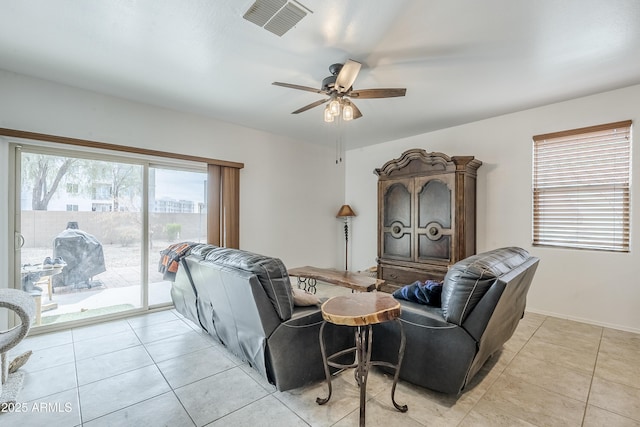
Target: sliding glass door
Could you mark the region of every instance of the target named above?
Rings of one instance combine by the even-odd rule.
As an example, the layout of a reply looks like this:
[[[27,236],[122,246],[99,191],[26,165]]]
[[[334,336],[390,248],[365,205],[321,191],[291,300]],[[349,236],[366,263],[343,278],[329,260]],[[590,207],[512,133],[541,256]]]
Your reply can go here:
[[[78,152],[23,147],[16,149],[16,172],[19,184],[15,230],[19,233],[21,245],[16,257],[20,273],[20,287],[36,298],[39,305],[36,326],[51,325],[171,304],[170,283],[158,273],[159,253],[169,245],[184,241],[206,242],[206,173],[160,165],[151,165],[145,161]]]
[[[206,193],[207,176],[205,172],[198,172],[172,169],[158,166],[150,166],[149,171],[149,255],[148,259],[149,273],[148,279],[149,287],[149,305],[154,306],[160,304],[172,303],[170,295],[171,282],[158,272],[160,252],[172,245],[183,242],[206,243],[207,230]]]

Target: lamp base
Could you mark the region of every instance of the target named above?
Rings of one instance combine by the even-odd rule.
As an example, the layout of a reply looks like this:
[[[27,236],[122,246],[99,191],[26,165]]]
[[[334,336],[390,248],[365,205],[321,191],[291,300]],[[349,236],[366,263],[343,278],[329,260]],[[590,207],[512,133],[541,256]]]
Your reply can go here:
[[[344,228],[345,234],[345,271],[348,271],[348,224],[348,220],[345,216]]]

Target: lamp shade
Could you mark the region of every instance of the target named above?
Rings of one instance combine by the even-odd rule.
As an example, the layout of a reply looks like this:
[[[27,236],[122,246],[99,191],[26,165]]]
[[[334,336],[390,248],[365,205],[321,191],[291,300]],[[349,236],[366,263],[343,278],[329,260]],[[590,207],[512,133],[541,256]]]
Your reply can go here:
[[[341,102],[336,99],[333,99],[329,104],[328,106],[330,111],[332,115],[337,116],[340,114],[341,107],[340,103]]]
[[[342,205],[342,206],[336,216],[337,218],[342,217],[355,217],[356,215],[352,208],[348,205]]]
[[[344,106],[343,111],[343,120],[347,121],[352,120],[353,120],[354,115],[353,108],[350,103],[348,103]]]
[[[332,122],[334,121],[334,117],[329,108],[329,106],[327,106],[324,111],[324,121],[327,122]]]

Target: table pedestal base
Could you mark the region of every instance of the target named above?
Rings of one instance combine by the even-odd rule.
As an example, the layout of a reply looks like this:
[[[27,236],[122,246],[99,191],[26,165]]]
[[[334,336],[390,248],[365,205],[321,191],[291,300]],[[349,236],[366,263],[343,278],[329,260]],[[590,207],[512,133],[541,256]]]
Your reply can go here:
[[[360,403],[359,426],[365,426],[366,399],[366,387],[369,369],[374,365],[387,367],[395,369],[395,373],[391,393],[391,399],[395,408],[401,412],[406,412],[408,409],[407,405],[399,405],[395,400],[395,394],[401,363],[404,355],[405,341],[403,326],[399,319],[396,319],[401,331],[401,339],[398,357],[397,364],[383,361],[371,361],[371,354],[373,337],[371,325],[361,326],[356,326],[355,337],[355,346],[327,356],[324,344],[324,331],[326,320],[322,325],[320,331],[320,344],[325,372],[328,388],[328,396],[325,398],[318,397],[315,402],[321,405],[325,404],[330,400],[332,393],[331,375],[329,370],[329,366],[341,369],[355,368],[355,378],[357,383],[360,388]],[[354,362],[350,364],[342,364],[334,361],[342,356],[355,352]]]

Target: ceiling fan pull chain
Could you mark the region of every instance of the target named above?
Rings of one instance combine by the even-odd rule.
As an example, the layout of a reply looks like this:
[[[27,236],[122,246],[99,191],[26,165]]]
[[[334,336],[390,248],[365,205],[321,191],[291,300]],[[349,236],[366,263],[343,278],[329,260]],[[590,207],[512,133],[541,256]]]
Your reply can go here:
[[[337,124],[338,130],[337,128],[336,147],[336,164],[342,163],[343,161],[344,145],[342,119],[340,116],[336,116]]]

